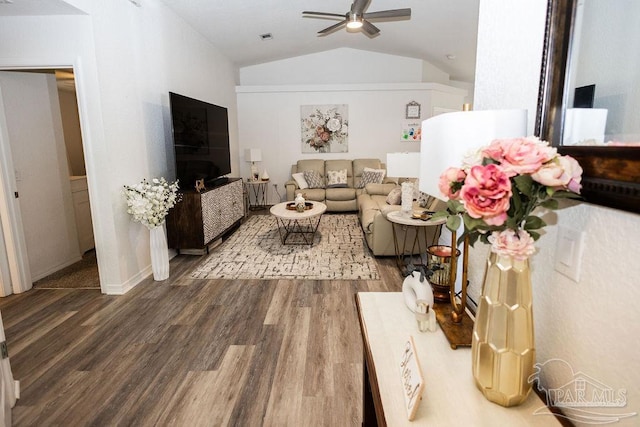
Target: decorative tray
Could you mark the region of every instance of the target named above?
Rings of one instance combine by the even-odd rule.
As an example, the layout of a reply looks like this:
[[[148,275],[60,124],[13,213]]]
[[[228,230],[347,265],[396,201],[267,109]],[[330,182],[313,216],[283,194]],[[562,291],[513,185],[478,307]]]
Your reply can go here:
[[[425,221],[431,219],[432,215],[436,212],[430,211],[417,211],[419,212],[414,211],[412,214],[412,218],[416,219],[420,219]]]
[[[286,209],[289,210],[297,210],[295,204],[295,202],[289,202],[288,204],[287,202]],[[305,210],[309,210],[313,208],[313,203],[309,202],[305,202]]]

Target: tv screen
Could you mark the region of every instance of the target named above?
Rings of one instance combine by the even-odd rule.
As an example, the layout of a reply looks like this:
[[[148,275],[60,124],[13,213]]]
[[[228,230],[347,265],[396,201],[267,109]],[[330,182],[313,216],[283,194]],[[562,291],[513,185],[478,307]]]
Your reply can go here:
[[[231,172],[229,140],[228,113],[226,108],[170,92],[170,106],[176,166],[176,175],[181,189],[187,189],[194,188],[196,180],[203,179],[208,184]]]
[[[589,85],[575,88],[574,97],[573,108],[593,108],[595,91],[595,84],[591,84],[593,85]]]

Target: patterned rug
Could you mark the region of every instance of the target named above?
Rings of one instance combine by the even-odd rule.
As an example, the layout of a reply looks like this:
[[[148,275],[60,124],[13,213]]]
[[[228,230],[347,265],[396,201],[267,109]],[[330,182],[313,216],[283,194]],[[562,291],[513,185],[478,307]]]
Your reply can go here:
[[[252,216],[227,240],[211,252],[208,256],[191,274],[190,278],[203,279],[225,278],[230,279],[280,279],[351,280],[378,280],[379,276],[375,262],[364,240],[356,214],[325,214],[322,218],[312,246],[306,245],[282,245],[275,218],[269,215]]]

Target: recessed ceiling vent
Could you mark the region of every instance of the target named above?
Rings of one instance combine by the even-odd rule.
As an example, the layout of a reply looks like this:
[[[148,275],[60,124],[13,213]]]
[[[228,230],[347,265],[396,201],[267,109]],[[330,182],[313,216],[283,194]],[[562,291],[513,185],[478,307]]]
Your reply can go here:
[[[270,33],[267,33],[259,35],[260,39],[264,41],[271,40],[273,39],[273,35]]]

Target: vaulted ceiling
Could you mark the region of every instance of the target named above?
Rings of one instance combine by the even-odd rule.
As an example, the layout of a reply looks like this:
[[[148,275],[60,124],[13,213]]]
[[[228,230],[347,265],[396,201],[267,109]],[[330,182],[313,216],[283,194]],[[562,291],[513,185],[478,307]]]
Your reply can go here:
[[[328,12],[343,15],[350,10],[352,0],[131,0],[144,9],[146,2],[160,1],[185,20],[235,63],[239,66],[251,65],[344,47],[416,58],[428,61],[449,74],[451,79],[472,82],[475,74],[476,46],[479,0],[370,0],[365,12],[372,12],[390,9],[411,8],[411,19],[397,20],[377,20],[372,22],[381,30],[376,37],[369,37],[360,31],[350,32],[344,27],[325,36],[318,36],[317,32],[339,21],[341,17],[335,20],[303,17],[302,11]],[[4,0],[0,0],[0,15],[36,15],[76,13],[70,5],[61,0],[13,0],[8,4],[3,4]],[[272,38],[263,40],[263,34],[270,34]]]

